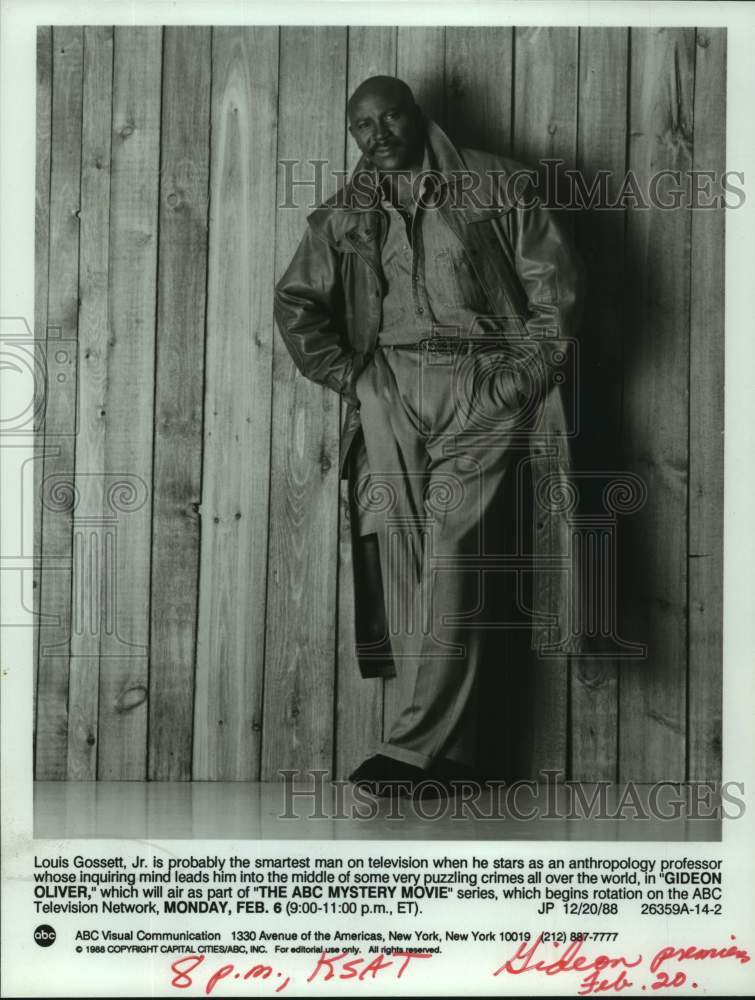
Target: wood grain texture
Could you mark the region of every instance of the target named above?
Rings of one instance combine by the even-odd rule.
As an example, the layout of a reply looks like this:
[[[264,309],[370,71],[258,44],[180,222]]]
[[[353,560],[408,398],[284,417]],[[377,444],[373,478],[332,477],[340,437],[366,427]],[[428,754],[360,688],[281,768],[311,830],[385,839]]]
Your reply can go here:
[[[281,338],[276,335],[273,370],[273,423],[263,746],[262,780],[276,779],[279,768],[331,768],[333,750],[336,594],[339,497],[339,397],[331,390],[309,382],[297,373]],[[344,120],[347,44],[345,28],[284,28],[281,36],[279,159],[296,159],[301,165],[300,177],[313,175],[308,160],[325,159],[327,178],[322,196],[327,198],[338,186],[331,172],[343,170],[345,143]],[[303,233],[311,192],[302,190],[306,196],[296,209],[278,209],[275,253],[276,277],[283,273]],[[314,117],[301,96],[305,93],[317,94],[319,113]]]
[[[576,157],[577,98],[578,92],[578,29],[516,28],[514,38],[515,60],[513,139],[514,156],[528,167],[543,171],[542,161],[550,158],[563,160],[568,168],[574,167]],[[510,749],[513,773],[518,777],[535,777],[540,769],[566,770],[567,762],[567,715],[569,666],[567,657],[552,657],[545,659],[536,658],[515,665],[518,704],[529,706]],[[570,220],[561,218],[566,226]]]
[[[74,501],[74,444],[76,427],[79,213],[81,150],[83,35],[82,28],[54,28],[52,34],[52,128],[49,227],[49,256],[46,351],[48,376],[45,421],[41,524],[42,564],[40,582],[40,619],[36,740],[36,778],[52,780],[67,777],[68,693],[71,614],[71,544]]]
[[[480,149],[510,157],[511,134],[513,67],[513,28],[500,26],[478,27],[446,27],[445,32],[445,64],[446,126],[450,137],[457,145]]]
[[[112,577],[105,576],[103,606],[105,625],[101,638],[98,777],[104,780],[144,780],[146,771],[151,538],[152,466],[158,218],[157,214],[160,135],[161,55],[161,28],[115,28],[114,51],[111,160],[109,286],[110,332],[107,357],[107,385],[103,409],[107,481],[106,512],[115,519]]]
[[[443,127],[446,119],[444,46],[446,28],[440,26],[416,27],[402,26],[398,28],[397,47],[397,76],[406,82],[412,89],[416,100],[423,112]]]
[[[687,520],[690,264],[690,212],[685,209],[629,210],[627,225],[627,283],[624,358],[624,434],[626,463],[647,483],[648,501],[644,509],[626,522],[628,572],[632,575],[626,598],[629,638],[648,643],[648,660],[622,667],[620,691],[620,780],[685,779],[687,632]],[[629,166],[643,191],[648,191],[651,177],[664,168],[688,171],[691,166],[694,54],[694,30],[654,29],[632,33]]]
[[[545,160],[564,160],[564,169],[573,167],[576,160],[576,140],[578,93],[578,28],[535,27],[515,29],[514,40],[515,74],[513,124],[513,155],[528,167],[538,169],[544,181],[551,171]],[[557,177],[556,184],[542,190],[561,197],[565,192]],[[566,212],[561,215],[561,222],[569,229],[572,224],[571,214]]]
[[[688,778],[693,781],[720,780],[722,724],[723,505],[724,365],[724,208],[694,210],[691,222],[690,385],[689,601]],[[725,169],[726,101],[726,29],[706,28],[697,30],[694,107],[694,169],[722,174]]]
[[[274,228],[278,58],[278,30],[274,28],[228,28],[213,29],[213,60],[211,177],[201,555],[193,762],[193,778],[201,780],[252,780],[259,776],[266,600],[265,591],[269,489],[273,265],[271,238]]]
[[[346,480],[340,482],[339,556],[338,567],[338,633],[335,732],[335,778],[344,778],[367,756],[373,751],[382,737],[383,681],[378,679],[362,679],[359,673],[355,646],[353,569],[350,534],[350,515]],[[348,33],[348,65],[347,94],[351,94],[362,81],[374,75],[396,75],[396,28],[367,28],[351,27]],[[347,169],[352,170],[360,155],[356,142],[347,137]],[[340,419],[344,419],[346,405],[342,403]]]
[[[51,133],[52,121],[52,27],[38,27],[36,43],[36,124],[35,201],[35,265],[34,344],[35,358],[45,359],[46,343],[50,222]],[[43,471],[44,437],[44,405],[34,415],[33,542],[32,602],[34,615],[32,656],[34,701],[33,708],[33,732],[36,733],[37,689],[39,650],[39,623],[42,545],[42,518],[41,487]],[[40,393],[47,393],[45,384],[39,386]]]
[[[159,228],[159,256],[152,545],[149,732],[148,774],[151,780],[189,780],[192,773],[195,656],[200,536],[198,511],[201,497],[202,428],[207,248],[211,57],[211,29],[195,27],[165,28],[163,54]]]
[[[106,475],[105,425],[102,416],[107,390],[109,237],[111,124],[113,59],[113,31],[111,27],[84,28],[83,103],[79,277],[79,316],[78,431],[75,444],[75,482],[79,500],[74,514],[71,652],[70,666],[67,775],[69,779],[94,780],[97,773],[97,752],[101,591],[102,585]]]
[[[581,493],[588,490],[592,481],[602,491],[612,471],[620,469],[622,324],[619,306],[624,277],[624,209],[607,211],[598,201],[594,208],[584,207],[576,215],[575,234],[585,265],[586,308],[579,336],[580,360],[578,391],[580,430],[572,445],[576,470],[598,475],[580,480]],[[577,168],[588,193],[605,171],[605,196],[598,185],[598,198],[615,199],[625,172],[626,150],[626,108],[628,84],[628,32],[627,28],[580,28]],[[570,779],[615,780],[618,764],[618,681],[616,664],[609,656],[576,662],[571,666],[570,713]],[[583,498],[584,510],[595,509],[592,496]],[[597,656],[601,651],[596,641],[591,650]],[[606,513],[597,499],[598,513]],[[604,84],[608,78],[614,81],[610,88]]]
[[[586,190],[602,169],[614,194],[629,166],[643,192],[660,169],[724,169],[726,31],[702,29],[539,28],[435,27],[321,28],[60,28],[38,30],[35,334],[48,366],[47,397],[35,443],[35,572],[35,775],[44,779],[269,780],[283,767],[332,767],[343,778],[390,726],[397,704],[395,681],[361,680],[354,656],[352,571],[344,485],[338,478],[340,400],[297,375],[271,320],[273,287],[300,239],[311,203],[283,210],[278,158],[323,159],[337,171],[355,164],[359,152],[344,130],[346,97],[361,80],[378,73],[397,74],[413,87],[420,103],[457,141],[533,163],[552,156],[580,169]],[[573,663],[545,661],[528,673],[525,640],[502,656],[502,693],[482,706],[481,725],[492,732],[484,762],[501,777],[521,777],[568,765],[570,779],[715,779],[720,776],[721,722],[723,335],[723,210],[629,210],[572,212],[568,219],[587,267],[586,316],[581,339],[581,429],[574,446],[577,471],[598,472],[588,509],[599,510],[604,477],[626,468],[646,481],[649,497],[641,513],[618,517],[620,638],[650,646],[646,662],[607,658]],[[343,175],[327,179],[320,194],[330,194]],[[313,176],[305,162],[296,177]]]

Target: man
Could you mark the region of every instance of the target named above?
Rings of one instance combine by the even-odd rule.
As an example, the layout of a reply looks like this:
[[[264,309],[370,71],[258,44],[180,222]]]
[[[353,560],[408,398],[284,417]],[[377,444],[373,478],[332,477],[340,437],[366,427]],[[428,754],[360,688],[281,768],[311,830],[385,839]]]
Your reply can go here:
[[[309,216],[307,231],[275,292],[275,317],[296,366],[306,376],[341,393],[348,405],[342,440],[342,467],[350,478],[360,667],[364,676],[397,672],[400,696],[398,714],[382,745],[350,775],[378,796],[395,786],[448,788],[455,780],[474,775],[475,705],[490,622],[485,622],[486,590],[485,559],[499,551],[513,460],[525,449],[536,492],[557,496],[567,478],[566,417],[547,362],[574,333],[578,311],[578,267],[574,251],[558,224],[534,197],[532,184],[518,164],[474,150],[456,149],[442,130],[423,115],[406,83],[381,75],[362,82],[348,103],[349,131],[363,154],[347,185]],[[558,648],[567,629],[568,597],[557,572],[534,586],[533,633]],[[562,506],[541,500],[533,542],[534,556],[552,569],[567,547]]]

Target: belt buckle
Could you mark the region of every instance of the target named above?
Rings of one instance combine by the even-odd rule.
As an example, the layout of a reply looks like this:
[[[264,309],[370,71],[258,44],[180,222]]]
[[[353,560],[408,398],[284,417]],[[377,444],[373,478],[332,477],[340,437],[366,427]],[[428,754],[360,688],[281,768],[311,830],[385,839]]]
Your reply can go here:
[[[447,338],[434,338],[425,338],[422,342],[424,350],[434,353],[452,353],[459,349],[457,341],[451,341]]]

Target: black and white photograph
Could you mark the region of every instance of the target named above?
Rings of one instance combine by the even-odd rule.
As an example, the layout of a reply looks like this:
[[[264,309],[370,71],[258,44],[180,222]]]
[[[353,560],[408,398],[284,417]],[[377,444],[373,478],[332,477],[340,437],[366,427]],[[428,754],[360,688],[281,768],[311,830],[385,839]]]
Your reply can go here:
[[[97,817],[107,830],[163,800],[198,822],[186,782],[262,783],[260,809],[280,803],[283,771],[315,786],[314,770],[380,795],[405,782],[408,798],[453,795],[455,782],[542,780],[543,771],[576,782],[652,782],[718,781],[721,757],[724,287],[724,216],[744,198],[741,178],[725,169],[725,28],[317,26],[273,27],[55,27],[38,29],[36,335],[46,354],[47,392],[39,423],[35,771],[39,820],[53,834],[74,782],[103,782],[115,813]],[[218,819],[237,809],[238,788],[228,787]]]
[[[14,906],[45,955],[70,962],[73,988],[90,969],[122,969],[86,995],[139,995],[150,975],[154,994],[324,993],[337,978],[344,996],[377,979],[374,995],[521,991],[520,972],[534,993],[726,990],[746,995],[754,928],[736,888],[754,884],[743,853],[750,774],[752,688],[750,632],[752,423],[747,404],[752,296],[751,123],[747,123],[745,39],[755,40],[754,5],[505,3],[480,5],[282,4],[40,4],[32,17],[7,0],[18,49],[5,45],[4,108],[27,102],[6,120],[4,163],[27,163],[3,187],[5,217],[28,228],[3,280],[2,329],[4,508],[5,755],[18,755],[10,793],[29,804],[12,815]]]

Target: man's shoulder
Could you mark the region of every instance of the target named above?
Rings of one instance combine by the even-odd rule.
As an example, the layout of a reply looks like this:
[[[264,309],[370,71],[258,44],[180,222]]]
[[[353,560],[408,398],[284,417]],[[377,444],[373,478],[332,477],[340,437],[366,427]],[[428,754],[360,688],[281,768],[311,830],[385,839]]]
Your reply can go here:
[[[528,185],[537,183],[537,171],[531,166],[513,158],[472,147],[460,147],[459,152],[463,165],[462,172],[475,178],[474,185],[462,184],[462,190],[472,190],[488,196],[492,203],[500,203],[506,207],[513,207],[518,201]]]
[[[344,199],[345,186],[341,186],[332,196],[315,207],[307,216],[307,223],[313,231],[327,242],[337,242],[334,224],[338,216],[342,214]]]
[[[375,211],[380,205],[374,201],[374,192],[368,188],[355,185],[352,177],[338,188],[332,196],[315,207],[307,216],[308,227],[320,238],[333,246],[338,246],[342,241],[346,230],[354,224],[354,212]],[[509,180],[536,176],[536,172],[530,167],[515,159],[473,147],[458,147],[461,173],[475,175],[483,187],[488,187],[488,194],[493,200],[497,197],[505,201],[510,197],[512,190]]]
[[[355,191],[351,182],[347,181],[329,198],[318,205],[307,217],[308,226],[320,238],[334,246],[338,246],[349,228],[353,227],[356,213],[379,209],[379,203]]]

